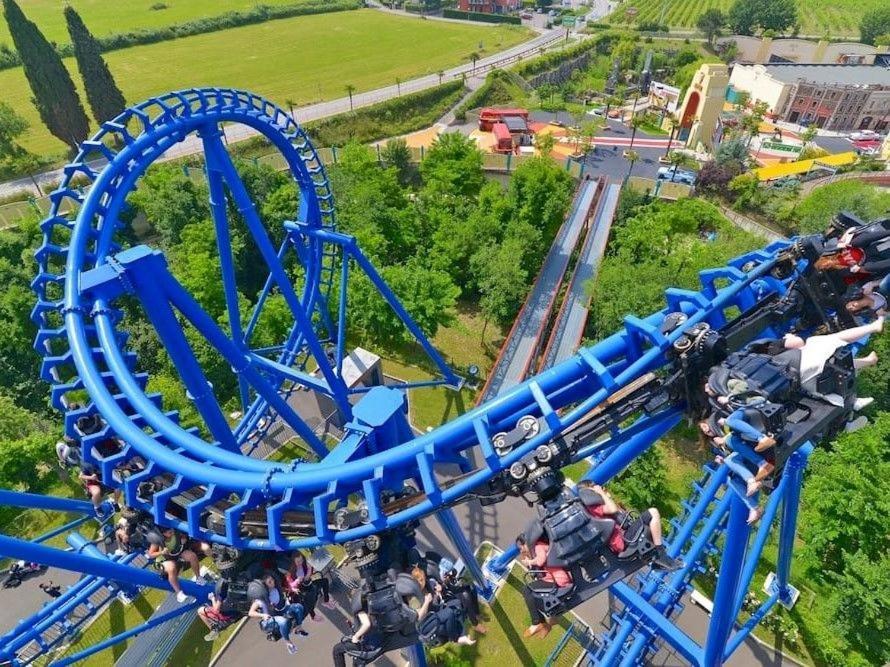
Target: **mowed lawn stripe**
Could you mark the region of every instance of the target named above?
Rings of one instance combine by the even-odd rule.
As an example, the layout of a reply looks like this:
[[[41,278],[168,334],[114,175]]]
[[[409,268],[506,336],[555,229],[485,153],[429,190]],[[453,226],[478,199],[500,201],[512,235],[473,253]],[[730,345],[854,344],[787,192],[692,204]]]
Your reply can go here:
[[[470,53],[489,54],[512,46],[532,37],[529,30],[514,26],[476,26],[395,16],[370,9],[286,19],[106,53],[107,62],[128,102],[138,102],[150,96],[175,89],[199,86],[241,87],[259,93],[283,105],[288,97],[301,105],[345,96],[346,83],[361,91],[394,84],[397,76],[403,81],[466,62]],[[64,152],[63,144],[51,136],[40,121],[21,68],[0,71],[0,96],[32,124],[22,143],[29,149],[46,156]],[[79,87],[80,81],[73,58],[65,61]]]
[[[298,3],[302,0],[262,0],[261,4],[253,0],[36,0],[21,0],[20,5],[28,18],[35,22],[49,40],[61,44],[70,42],[63,14],[64,5],[69,4],[78,11],[93,34],[100,37],[141,29],[164,27],[189,21],[199,18],[223,14],[227,12],[248,10],[259,4],[274,6]],[[5,20],[0,19],[0,43],[13,47]],[[166,4],[166,9],[152,10],[151,5]]]

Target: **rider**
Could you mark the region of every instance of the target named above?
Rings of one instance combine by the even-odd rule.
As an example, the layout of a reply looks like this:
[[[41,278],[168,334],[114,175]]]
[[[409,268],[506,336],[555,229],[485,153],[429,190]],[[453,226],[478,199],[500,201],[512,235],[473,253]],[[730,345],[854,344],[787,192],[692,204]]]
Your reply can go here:
[[[649,508],[627,526],[623,527],[628,515],[601,486],[589,480],[582,480],[577,486],[579,499],[591,515],[597,518],[611,518],[615,520],[615,527],[609,539],[609,549],[619,556],[626,548],[624,535],[637,533],[640,527],[647,527],[657,554],[652,563],[654,568],[667,571],[673,571],[682,567],[682,562],[668,555],[663,542],[660,511],[654,507]]]
[[[233,622],[238,617],[238,612],[232,608],[226,605],[228,590],[228,583],[221,579],[216,585],[215,590],[207,595],[210,604],[198,608],[197,615],[210,631],[204,637],[205,641],[213,641],[218,638],[221,629]]]
[[[261,582],[262,586],[249,586],[249,594],[252,598],[252,602],[248,612],[249,617],[259,619],[259,628],[274,640],[284,639],[288,653],[292,655],[297,652],[297,648],[290,638],[290,633],[292,629],[302,636],[308,636],[307,632],[301,628],[304,617],[304,607],[298,603],[288,603],[285,595],[279,587],[278,581],[272,572],[265,572],[262,577]]]
[[[345,637],[333,646],[332,651],[333,662],[335,667],[346,667],[345,657],[350,651],[367,653],[372,654],[385,647],[386,639],[383,632],[375,626],[369,612],[367,596],[360,590],[353,595],[351,602],[351,610],[353,617],[352,627],[358,627],[351,636]],[[422,620],[428,612],[433,600],[432,594],[428,592],[424,595],[422,606],[416,611],[416,622]]]
[[[521,534],[516,539],[515,543],[519,550],[519,561],[529,569],[540,573],[539,580],[551,583],[561,588],[573,585],[571,574],[565,568],[550,566],[547,563],[550,547],[549,543],[543,538],[537,540],[531,548],[525,535]],[[542,638],[547,636],[551,629],[551,622],[538,610],[535,598],[530,588],[526,585],[523,589],[523,597],[531,618],[531,625],[524,631],[523,636],[527,638],[536,635]]]
[[[324,619],[316,615],[315,611],[319,593],[323,599],[322,605],[330,609],[336,608],[330,598],[330,583],[325,576],[318,576],[301,551],[295,550],[291,556],[284,579],[284,587],[289,597],[299,602],[304,606],[305,612],[313,621],[320,622]]]
[[[479,598],[475,587],[460,578],[452,567],[443,575],[442,588],[442,595],[445,600],[456,599],[460,600],[462,607],[467,618],[478,634],[485,634],[488,630],[481,620],[481,612]]]
[[[188,542],[185,536],[171,528],[156,528],[147,532],[146,537],[149,544],[147,556],[155,559],[156,563],[162,568],[168,581],[176,594],[177,602],[184,603],[188,597],[182,590],[179,582],[180,562],[185,560],[195,574],[194,580],[201,586],[206,582],[200,574],[200,564],[196,553],[188,548]],[[209,545],[202,545],[202,549],[206,546],[209,551]]]

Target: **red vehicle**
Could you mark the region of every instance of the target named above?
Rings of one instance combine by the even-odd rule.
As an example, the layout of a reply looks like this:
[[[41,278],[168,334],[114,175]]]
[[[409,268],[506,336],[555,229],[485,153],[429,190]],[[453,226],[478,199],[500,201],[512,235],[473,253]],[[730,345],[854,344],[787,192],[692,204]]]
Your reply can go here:
[[[491,127],[496,141],[494,148],[495,152],[502,153],[511,153],[514,147],[512,135],[505,123],[497,122]]]
[[[479,129],[483,131],[493,131],[493,126],[497,123],[502,122],[505,117],[516,116],[520,117],[527,121],[529,113],[526,109],[517,108],[511,109],[489,108],[483,108],[480,113],[479,122]]]

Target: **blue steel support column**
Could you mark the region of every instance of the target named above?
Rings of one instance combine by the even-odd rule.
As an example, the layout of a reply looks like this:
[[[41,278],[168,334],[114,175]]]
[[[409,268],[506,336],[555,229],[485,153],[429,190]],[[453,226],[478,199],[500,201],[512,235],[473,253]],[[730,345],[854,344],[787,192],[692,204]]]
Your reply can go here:
[[[232,340],[238,347],[245,348],[246,342],[242,329],[235,271],[235,262],[232,249],[230,229],[226,209],[226,199],[222,172],[208,153],[205,162],[205,172],[208,184],[210,210],[216,232],[216,242],[220,261],[221,275]],[[212,138],[218,140],[221,134],[221,128],[215,123],[208,123],[197,132],[204,142]],[[249,408],[249,388],[243,377],[239,374],[238,379],[239,391],[243,412]]]
[[[476,558],[473,550],[459,524],[452,508],[446,507],[436,512],[436,518],[456,548],[465,565],[469,570],[477,584],[482,589],[483,595],[487,597],[490,592],[491,588]]]
[[[802,479],[809,457],[813,450],[813,445],[808,441],[790,456],[786,464],[784,473],[785,481],[785,493],[781,523],[776,582],[781,603],[789,606],[793,601],[789,581],[796,529]]]
[[[620,445],[601,463],[593,468],[585,475],[585,479],[590,479],[599,484],[605,484],[626,467],[636,458],[644,452],[669,431],[681,420],[682,413],[678,411],[669,411],[666,415],[653,421],[652,425],[636,434]]]
[[[220,171],[228,187],[233,199],[261,254],[303,334],[308,347],[319,366],[319,371],[327,382],[332,398],[346,420],[351,419],[352,413],[344,383],[325,362],[326,356],[321,344],[315,333],[310,313],[305,312],[288,275],[275,250],[246,188],[240,178],[234,165],[219,138],[208,138],[204,140],[205,159],[212,162]]]
[[[168,582],[162,579],[155,573],[87,555],[69,552],[2,535],[0,535],[0,555],[11,558],[31,561],[74,572],[92,575],[129,584],[150,587],[168,591],[172,590]],[[184,592],[203,600],[213,587],[199,585],[189,580],[183,579],[180,583]]]
[[[0,505],[37,509],[68,512],[75,512],[92,516],[95,512],[94,506],[88,501],[12,491],[0,488]]]
[[[420,642],[405,649],[410,667],[427,667],[427,664],[424,647]]]
[[[511,562],[517,558],[519,553],[519,548],[514,544],[511,545],[503,551],[501,555],[493,558],[488,561],[488,569],[494,574],[501,576],[505,574]]]
[[[738,587],[750,530],[747,520],[748,510],[742,499],[729,490],[731,497],[729,515],[724,537],[724,545],[712,615],[704,648],[702,667],[719,667],[723,661],[723,654],[735,621],[733,615],[735,598]]]

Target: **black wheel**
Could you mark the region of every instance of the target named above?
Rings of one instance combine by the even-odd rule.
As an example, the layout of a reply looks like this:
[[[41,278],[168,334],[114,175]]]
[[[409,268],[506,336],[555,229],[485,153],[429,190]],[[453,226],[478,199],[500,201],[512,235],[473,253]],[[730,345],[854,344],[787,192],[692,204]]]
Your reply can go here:
[[[17,577],[9,577],[4,581],[3,586],[5,588],[14,588],[18,587],[21,583],[21,579]]]

